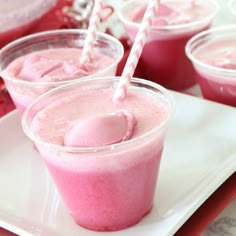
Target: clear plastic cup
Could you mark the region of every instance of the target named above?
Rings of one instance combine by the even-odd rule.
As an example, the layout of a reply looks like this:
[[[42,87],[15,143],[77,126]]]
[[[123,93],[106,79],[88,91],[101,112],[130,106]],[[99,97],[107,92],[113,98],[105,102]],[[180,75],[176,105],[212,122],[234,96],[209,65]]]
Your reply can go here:
[[[57,0],[16,0],[18,1],[12,0],[6,1],[1,1],[0,16],[0,47],[1,47],[14,40],[26,34],[38,24],[44,15],[52,9],[56,4]]]
[[[165,109],[165,115],[154,128],[141,135],[129,140],[120,143],[93,148],[94,147],[70,147],[49,142],[46,142],[32,130],[32,123],[39,112],[48,108],[55,102],[61,101],[69,96],[80,95],[84,97],[91,96],[91,92],[95,92],[107,90],[115,89],[119,81],[120,77],[108,77],[104,78],[98,78],[84,79],[52,90],[38,97],[26,110],[22,118],[22,127],[27,136],[34,142],[50,173],[69,211],[76,223],[86,228],[97,231],[114,231],[129,227],[137,223],[152,210],[154,196],[166,131],[174,109],[174,101],[171,93],[161,86],[149,81],[133,78],[129,90],[143,95],[147,94],[153,96],[151,102],[162,104]],[[47,122],[42,122],[42,129],[49,128]],[[76,97],[77,107],[84,100]],[[94,106],[101,106],[94,97]],[[105,102],[110,98],[103,96]],[[60,105],[59,107],[67,107],[68,112],[68,106]],[[119,105],[119,109],[122,109],[122,104]],[[63,115],[59,118],[63,120]],[[152,121],[154,117],[149,117]]]
[[[0,53],[0,69],[1,75],[17,109],[20,115],[21,116],[27,106],[39,95],[51,89],[71,82],[71,80],[59,81],[52,82],[23,80],[15,76],[9,75],[5,70],[14,60],[33,52],[49,49],[64,48],[77,48],[82,49],[86,38],[87,30],[71,29],[66,29],[64,30],[58,30],[46,31],[42,33],[33,34],[14,41],[3,47]],[[94,48],[94,52],[99,53],[111,59],[111,64],[105,68],[99,69],[97,72],[85,77],[102,76],[115,76],[117,66],[124,53],[123,45],[115,38],[107,34],[101,33],[97,33],[97,36]],[[76,77],[72,79],[82,79],[77,77]]]
[[[147,42],[143,50],[141,57],[143,68],[145,78],[160,84],[166,88],[180,91],[188,88],[195,84],[194,71],[192,66],[185,54],[185,46],[188,40],[194,35],[210,27],[213,20],[216,14],[218,7],[217,3],[213,0],[200,0],[196,3],[209,10],[209,15],[200,20],[189,23],[185,23],[173,25],[159,26],[154,26],[153,24],[151,31],[148,36]],[[126,31],[131,41],[134,41],[136,35],[140,25],[133,21],[132,17],[135,12],[145,4],[147,4],[146,1],[140,0],[130,0],[121,7],[118,15],[125,28]],[[163,0],[161,3],[169,2],[186,3],[186,1],[180,0]]]
[[[224,64],[217,66],[211,63],[212,60],[216,60],[217,56],[216,52],[220,49],[226,56],[230,50],[236,50],[236,25],[230,25],[228,26],[218,27],[213,29],[202,32],[190,39],[186,46],[186,53],[189,58],[193,64],[196,72],[197,79],[201,89],[203,97],[207,99],[229,105],[236,106],[236,57],[235,60],[235,69],[228,67],[230,65]],[[204,51],[209,55],[214,55],[211,57],[202,59],[201,54],[199,50]],[[219,62],[214,63],[228,63],[228,59],[225,55]]]

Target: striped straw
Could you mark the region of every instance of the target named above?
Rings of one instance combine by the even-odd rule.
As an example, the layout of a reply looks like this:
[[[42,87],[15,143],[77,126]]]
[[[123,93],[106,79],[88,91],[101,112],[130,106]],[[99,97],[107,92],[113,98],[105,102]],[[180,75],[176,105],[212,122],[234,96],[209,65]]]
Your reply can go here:
[[[114,102],[120,101],[124,100],[127,94],[128,88],[129,85],[132,78],[139,59],[141,55],[144,46],[146,42],[149,31],[150,31],[153,20],[157,13],[159,5],[159,0],[149,0],[149,2],[146,10],[139,30],[136,36],[135,40],[131,49],[131,51],[124,68],[117,88],[114,94],[113,99]]]
[[[80,61],[82,64],[91,60],[91,56],[93,51],[94,45],[94,43],[96,39],[96,32],[99,26],[101,15],[100,15],[103,9],[103,7],[102,0],[95,0],[93,9],[89,24],[87,35],[85,40],[83,49]]]

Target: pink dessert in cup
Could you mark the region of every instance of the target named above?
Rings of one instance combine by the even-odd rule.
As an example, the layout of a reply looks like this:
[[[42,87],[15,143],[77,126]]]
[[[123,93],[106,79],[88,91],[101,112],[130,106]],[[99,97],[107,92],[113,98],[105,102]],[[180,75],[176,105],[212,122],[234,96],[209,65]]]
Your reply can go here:
[[[105,55],[98,53],[94,53],[93,58],[93,63],[87,62],[81,65],[80,61],[82,50],[74,48],[60,48],[58,49],[52,49],[42,50],[28,54],[19,58],[15,60],[4,70],[3,74],[9,77],[17,78],[19,80],[32,83],[41,83],[55,83],[68,82],[73,79],[86,77],[97,73],[112,64],[113,60],[109,57]],[[7,80],[6,84],[13,98],[18,111],[19,111],[21,115],[29,103],[28,99],[33,100],[29,97],[35,92],[31,89],[31,94],[27,94],[26,88],[20,91],[11,86]],[[45,90],[42,88],[41,92],[46,92],[48,88],[45,85]],[[37,91],[35,91],[36,96]]]
[[[99,75],[115,75],[117,66],[123,55],[123,46],[118,40],[111,36],[101,33],[97,33],[94,49],[92,55],[91,60],[85,63],[80,62],[81,55],[87,31],[85,30],[69,29],[67,30],[55,30],[39,33],[24,37],[6,45],[2,50],[0,54],[0,65],[1,75],[10,94],[17,108],[20,115],[22,115],[26,107],[39,95],[51,89],[71,82],[72,80]]]
[[[204,98],[229,105],[236,106],[236,79],[235,81],[236,71],[236,26],[225,26],[206,31],[199,34],[192,38],[188,43],[186,47],[186,52],[188,56],[192,62],[195,68],[198,81]]]
[[[210,27],[217,10],[217,6],[214,1],[201,1],[165,0],[160,2],[160,6],[156,18],[154,22],[146,44],[142,53],[141,57],[144,69],[144,74],[146,78],[162,85],[169,89],[178,90],[183,90],[188,88],[195,84],[194,71],[192,66],[185,54],[185,45],[190,38],[197,33]],[[124,4],[120,9],[119,16],[124,26],[129,37],[133,41],[138,30],[146,8],[146,2],[139,0],[133,0]]]
[[[0,9],[0,47],[1,47],[14,40],[24,35],[36,25],[46,13],[56,5],[56,0],[33,0],[35,1],[27,0],[12,0],[4,1],[6,0],[1,0],[0,3],[1,4]]]
[[[165,135],[168,122],[173,112],[173,100],[171,94],[162,87],[148,81],[137,79],[133,79],[126,99],[121,103],[114,103],[112,97],[119,77],[85,79],[53,90],[39,97],[29,106],[24,114],[22,121],[24,131],[35,143],[50,172],[69,211],[77,224],[89,229],[99,231],[112,231],[127,228],[139,222],[152,209],[155,189],[164,143]]]

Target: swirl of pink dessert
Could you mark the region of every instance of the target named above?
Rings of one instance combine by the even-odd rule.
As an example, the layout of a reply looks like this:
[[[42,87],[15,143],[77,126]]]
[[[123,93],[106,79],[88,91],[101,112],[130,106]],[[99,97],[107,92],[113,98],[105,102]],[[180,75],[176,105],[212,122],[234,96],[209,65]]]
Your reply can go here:
[[[236,70],[236,53],[235,40],[227,40],[223,41],[216,41],[204,47],[200,48],[195,52],[195,56],[203,62],[210,66],[216,67],[219,68],[232,70]]]
[[[222,53],[217,57],[213,57],[210,59],[204,60],[206,64],[213,66],[225,69],[229,69],[236,70],[236,48],[234,49],[232,49],[228,52]]]
[[[158,13],[153,22],[153,28],[158,27],[176,25],[187,24],[196,21],[200,20],[209,15],[209,10],[201,5],[196,3],[195,1],[181,1],[177,2],[171,1],[167,1],[165,2],[161,2],[159,8]],[[135,22],[140,23],[143,17],[146,8],[146,4],[145,4],[135,12],[132,16],[132,20]]]
[[[205,8],[198,4],[194,1],[190,1],[184,2],[186,1],[177,2],[171,1],[167,1],[165,2],[161,2],[159,8],[158,13],[154,20],[153,24],[153,28],[157,27],[174,25],[178,25],[190,23],[201,19],[209,15],[209,11]],[[146,9],[146,5],[143,6],[137,10],[135,14],[133,14],[133,21],[140,23],[143,17],[144,13]]]
[[[12,64],[7,69],[7,73],[11,75],[16,76],[22,80],[38,82],[57,82],[69,80],[76,78],[85,77],[97,72],[101,67],[109,66],[112,60],[108,57],[94,52],[92,60],[94,61],[81,64],[80,59],[82,52],[80,49],[74,48],[60,48],[56,49],[52,49],[42,50],[38,52],[34,52],[28,55],[22,57],[12,62]]]
[[[130,139],[132,135],[136,122],[136,120],[134,116],[126,110],[121,110],[113,113],[103,114],[97,114],[99,115],[89,117],[83,120],[78,119],[73,122],[69,126],[65,134],[64,139],[64,145],[72,147],[90,147],[103,146],[118,143]]]

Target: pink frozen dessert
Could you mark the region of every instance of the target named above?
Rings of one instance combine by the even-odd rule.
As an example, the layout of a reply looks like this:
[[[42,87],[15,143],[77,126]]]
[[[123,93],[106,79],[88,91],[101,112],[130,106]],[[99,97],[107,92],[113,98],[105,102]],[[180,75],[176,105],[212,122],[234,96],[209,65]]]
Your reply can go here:
[[[208,16],[210,12],[210,10],[202,5],[201,5],[196,1],[173,1],[169,0],[171,1],[166,1],[160,2],[160,7],[159,5],[158,13],[153,22],[153,29],[158,28],[164,26],[172,26],[177,25],[188,24],[193,22],[198,21]],[[141,23],[145,12],[146,10],[146,5],[142,6],[134,12],[133,13],[130,18],[136,23]]]
[[[56,4],[56,0],[33,0],[35,1],[29,0],[0,0],[0,47],[1,47],[10,42],[24,35],[36,25],[47,12],[53,8]]]
[[[157,178],[164,142],[167,123],[173,111],[173,103],[171,95],[164,89],[154,85],[158,90],[147,89],[154,84],[140,80],[135,79],[135,85],[131,88],[125,101],[118,103],[111,102],[114,91],[113,84],[117,78],[86,80],[56,89],[42,96],[27,109],[23,119],[23,128],[30,138],[34,141],[52,176],[67,207],[77,223],[86,228],[99,231],[111,231],[123,229],[138,223],[144,216],[150,212],[153,206],[153,200]]]
[[[22,80],[34,82],[60,82],[70,80],[74,78],[79,78],[88,76],[97,72],[105,68],[112,63],[112,59],[107,56],[103,55],[99,53],[94,53],[92,58],[90,62],[82,63],[80,61],[82,50],[74,48],[59,48],[57,49],[50,49],[34,52],[26,55],[15,60],[5,69],[3,73],[11,77],[17,77],[18,80]]]
[[[236,82],[235,78],[236,74],[236,26],[230,26],[228,27],[221,27],[213,29],[210,31],[206,31],[198,35],[194,38],[190,40],[186,47],[186,51],[189,57],[192,61],[195,67],[198,81],[200,85],[203,96],[208,99],[219,102],[229,105],[236,106]]]
[[[0,54],[1,75],[12,98],[21,116],[25,109],[38,95],[39,95],[51,89],[65,84],[71,82],[71,80],[85,78],[98,75],[115,75],[117,65],[123,55],[123,46],[118,40],[108,35],[98,33],[91,59],[87,62],[81,63],[81,58],[83,45],[87,31],[83,30],[57,30],[40,33],[28,36],[11,43],[4,47]]]
[[[192,66],[185,54],[185,46],[187,42],[192,36],[201,31],[210,27],[214,16],[216,12],[216,6],[214,1],[185,1],[181,0],[177,1],[169,0],[164,0],[160,2],[159,9],[152,25],[152,28],[141,56],[141,59],[143,63],[145,79],[146,78],[158,83],[170,89],[179,90],[183,90],[188,88],[196,83],[194,76],[194,71]],[[120,18],[123,23],[127,33],[130,38],[133,41],[143,18],[147,6],[145,1],[137,0],[132,0],[123,5],[120,11]]]
[[[68,48],[62,49],[51,49],[35,52],[19,58],[13,61],[3,72],[3,78],[6,74],[9,77],[17,78],[19,80],[25,81],[34,82],[37,89],[37,82],[44,83],[48,83],[48,85],[41,89],[40,93],[46,92],[50,87],[50,83],[58,83],[58,86],[62,82],[89,76],[90,75],[95,74],[107,67],[114,62],[107,56],[103,55],[99,53],[94,53],[92,60],[92,62],[89,62],[82,65],[80,61],[82,51],[80,49]],[[25,88],[16,89],[6,81],[6,84],[9,91],[20,114],[22,114],[26,107],[32,100],[32,95],[36,97],[39,92],[32,89],[29,91]]]

